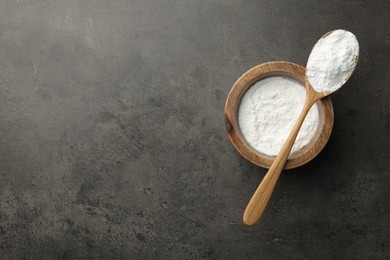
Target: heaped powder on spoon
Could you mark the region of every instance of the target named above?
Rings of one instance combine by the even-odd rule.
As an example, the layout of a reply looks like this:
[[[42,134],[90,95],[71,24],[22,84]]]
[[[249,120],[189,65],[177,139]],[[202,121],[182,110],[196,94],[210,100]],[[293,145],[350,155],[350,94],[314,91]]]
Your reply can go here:
[[[326,36],[320,39],[313,48],[308,60],[306,73],[308,81],[315,91],[320,92],[325,92],[329,91],[332,92],[338,89],[346,82],[356,66],[356,62],[359,52],[359,45],[355,35],[348,31],[342,30],[336,30]]]
[[[305,103],[306,93],[305,87],[297,81],[287,77],[276,76],[263,79],[257,82],[247,90],[242,99],[239,108],[238,119],[241,131],[247,142],[255,149],[262,153],[272,156],[277,155],[291,131]],[[316,133],[319,122],[319,117],[318,106],[315,104],[310,110],[300,130],[291,152],[298,151],[310,142]]]

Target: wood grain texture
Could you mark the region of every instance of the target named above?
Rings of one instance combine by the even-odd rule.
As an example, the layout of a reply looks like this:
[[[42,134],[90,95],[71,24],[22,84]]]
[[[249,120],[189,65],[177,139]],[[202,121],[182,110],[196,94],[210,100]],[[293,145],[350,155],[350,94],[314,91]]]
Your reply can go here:
[[[240,103],[242,97],[247,90],[251,86],[260,79],[272,76],[285,76],[293,78],[304,85],[305,83],[305,68],[297,64],[280,61],[274,61],[261,64],[245,72],[236,82],[233,86],[228,96],[225,107],[225,126],[230,140],[239,153],[245,158],[255,164],[264,168],[270,168],[276,156],[270,156],[259,152],[250,146],[243,137],[238,124],[238,110]],[[319,113],[320,122],[316,134],[310,143],[300,150],[290,154],[286,163],[283,169],[290,169],[295,168],[304,164],[315,158],[324,147],[329,139],[333,126],[334,115],[332,103],[329,96],[322,99],[317,102]]]

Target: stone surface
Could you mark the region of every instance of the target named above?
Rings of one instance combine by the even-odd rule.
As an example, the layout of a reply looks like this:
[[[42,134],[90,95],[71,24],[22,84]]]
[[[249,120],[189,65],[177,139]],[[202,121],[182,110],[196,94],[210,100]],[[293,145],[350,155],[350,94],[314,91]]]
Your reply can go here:
[[[2,0],[0,5],[0,254],[2,259],[354,259],[390,259],[390,159],[390,128],[389,1],[269,1],[116,0],[67,0]],[[324,151],[308,165],[283,174],[266,213],[259,225],[249,229],[240,223],[244,207],[265,172],[239,156],[230,143],[225,132],[223,113],[225,100],[232,85],[243,72],[257,64],[272,60],[288,60],[304,65],[312,47],[321,35],[334,28],[345,28],[357,35],[361,48],[359,65],[349,83],[333,97],[335,112],[335,127],[330,141]]]

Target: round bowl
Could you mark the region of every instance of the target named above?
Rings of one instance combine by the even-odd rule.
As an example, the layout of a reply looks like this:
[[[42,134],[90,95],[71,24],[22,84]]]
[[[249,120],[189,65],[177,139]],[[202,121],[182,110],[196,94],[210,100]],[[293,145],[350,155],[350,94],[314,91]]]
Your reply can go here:
[[[236,149],[244,158],[257,165],[265,168],[269,168],[276,156],[271,156],[262,153],[253,148],[244,138],[240,129],[238,121],[238,110],[240,105],[241,99],[247,90],[256,82],[267,77],[278,76],[282,76],[289,77],[298,81],[304,86],[305,82],[305,68],[295,63],[279,61],[274,61],[261,64],[252,68],[243,74],[236,82],[233,86],[228,96],[225,107],[225,126],[230,140]],[[287,161],[284,169],[291,169],[305,164],[317,156],[324,147],[328,141],[333,127],[334,114],[331,100],[328,96],[316,102],[317,103],[319,114],[319,123],[316,134],[306,146],[299,150],[290,154]]]

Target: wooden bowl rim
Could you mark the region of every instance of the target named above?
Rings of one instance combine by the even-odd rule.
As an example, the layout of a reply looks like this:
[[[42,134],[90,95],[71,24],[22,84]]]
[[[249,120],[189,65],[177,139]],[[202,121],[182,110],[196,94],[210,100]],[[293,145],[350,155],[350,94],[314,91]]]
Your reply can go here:
[[[225,109],[225,127],[231,142],[238,152],[245,158],[251,162],[261,167],[266,168],[270,167],[275,157],[260,153],[250,146],[243,137],[240,130],[237,117],[239,104],[244,93],[257,81],[267,77],[276,76],[285,76],[290,77],[304,84],[305,76],[305,67],[291,62],[279,61],[273,61],[258,65],[250,69],[241,76],[234,84],[227,98]],[[320,122],[317,133],[309,143],[302,149],[291,154],[287,161],[284,169],[292,169],[307,163],[316,157],[325,146],[329,139],[332,131],[334,120],[334,114],[332,102],[329,96],[317,101],[320,117]]]

